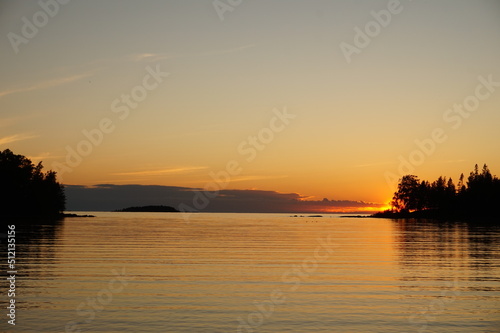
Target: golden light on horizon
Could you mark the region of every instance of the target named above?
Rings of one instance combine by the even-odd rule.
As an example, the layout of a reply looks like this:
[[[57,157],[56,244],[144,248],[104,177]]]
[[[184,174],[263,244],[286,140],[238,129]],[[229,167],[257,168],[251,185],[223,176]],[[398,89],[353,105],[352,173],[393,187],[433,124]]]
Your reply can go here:
[[[39,34],[35,42],[17,44],[14,49],[6,37],[0,50],[5,66],[0,87],[0,148],[43,160],[45,167],[58,172],[58,177],[67,185],[132,184],[202,188],[214,179],[223,179],[229,161],[236,161],[227,189],[271,191],[353,202],[351,210],[373,212],[379,209],[358,206],[390,208],[383,200],[394,192],[393,182],[408,172],[430,180],[443,176],[458,178],[461,173],[467,174],[476,163],[488,163],[493,173],[499,173],[500,157],[491,145],[499,140],[497,125],[500,120],[499,66],[500,45],[491,41],[499,40],[498,12],[492,4],[460,3],[456,8],[464,20],[433,21],[423,27],[414,15],[429,10],[444,14],[432,17],[447,17],[448,5],[427,6],[413,3],[398,28],[384,29],[382,36],[348,57],[334,41],[355,42],[354,23],[349,18],[373,10],[368,3],[327,1],[315,10],[325,14],[317,17],[308,2],[299,2],[287,11],[278,11],[279,6],[265,9],[275,13],[276,20],[263,21],[256,28],[255,19],[227,21],[237,33],[221,22],[202,3],[166,2],[153,10],[148,6],[134,5],[112,15],[99,16],[91,30],[79,29],[89,21],[79,12],[114,13],[110,4],[88,8],[86,1],[72,4],[73,10],[63,13],[64,20],[55,19],[59,28]],[[6,9],[4,27],[21,27],[17,10],[27,6],[22,1]],[[131,27],[120,16],[123,12],[134,16],[133,35],[142,37],[130,44]],[[197,13],[187,30],[178,13]],[[256,1],[248,18],[262,10]],[[81,51],[90,39],[95,47]],[[431,51],[437,49],[444,51],[436,58]],[[160,12],[161,20],[150,20]],[[453,57],[458,52],[465,53],[463,57]],[[344,209],[333,204],[328,209]],[[462,31],[470,34],[464,41]],[[18,75],[26,70],[31,75]],[[327,206],[317,205],[318,211]]]

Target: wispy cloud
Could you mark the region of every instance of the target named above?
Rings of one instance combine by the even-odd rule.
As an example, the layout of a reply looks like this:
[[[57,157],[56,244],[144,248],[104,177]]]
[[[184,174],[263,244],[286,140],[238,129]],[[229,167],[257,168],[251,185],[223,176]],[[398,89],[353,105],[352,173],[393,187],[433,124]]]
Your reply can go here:
[[[142,61],[158,61],[177,57],[175,56],[170,54],[162,53],[137,53],[135,54],[131,54],[125,57],[126,60],[137,62]]]
[[[66,156],[61,155],[57,156],[55,155],[53,155],[49,152],[43,152],[36,156],[28,156],[26,157],[33,161],[41,161],[53,159],[57,159],[65,157]]]
[[[252,175],[247,175],[249,176],[245,176],[235,177],[231,179],[231,182],[242,182],[249,181],[262,180],[277,179],[281,179],[289,177],[286,175],[276,176],[272,176]]]
[[[7,137],[0,138],[0,145],[3,145],[18,141],[20,141],[35,138],[39,136],[35,135],[23,133],[21,134],[16,134],[9,136],[5,136]]]
[[[103,184],[108,184],[112,183],[119,184],[138,184],[147,180],[147,178],[141,178],[128,178],[120,180],[113,179],[97,180],[96,181]]]
[[[91,73],[87,73],[57,78],[41,82],[28,86],[16,88],[0,91],[0,98],[12,94],[26,92],[44,89],[62,85],[88,77],[94,74],[93,72]]]
[[[164,169],[156,170],[136,171],[132,172],[114,173],[111,175],[128,176],[153,176],[169,174],[178,173],[184,173],[199,170],[206,169],[209,167],[181,167],[179,168]]]
[[[216,50],[187,54],[156,53],[136,53],[128,55],[124,57],[125,60],[137,62],[142,61],[157,61],[169,59],[190,57],[213,56],[233,53],[242,51],[246,49],[252,48],[256,46],[255,44],[249,44],[232,48]]]

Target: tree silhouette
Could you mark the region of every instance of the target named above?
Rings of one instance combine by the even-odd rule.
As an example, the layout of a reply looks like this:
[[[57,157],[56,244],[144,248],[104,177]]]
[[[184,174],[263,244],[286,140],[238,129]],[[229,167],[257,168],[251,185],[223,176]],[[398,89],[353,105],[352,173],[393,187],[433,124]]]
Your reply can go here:
[[[407,214],[412,213],[416,216],[459,217],[470,217],[475,216],[490,217],[494,216],[496,207],[500,205],[500,179],[490,173],[489,169],[485,163],[480,173],[477,163],[474,169],[470,174],[465,185],[464,183],[464,174],[460,175],[458,186],[455,186],[452,179],[440,176],[436,181],[430,183],[424,180],[420,182],[417,176],[413,175],[406,175],[401,178],[398,186],[398,190],[394,194],[392,202],[392,212],[399,214]]]
[[[0,207],[0,215],[9,216],[53,217],[57,216],[65,210],[65,196],[63,186],[57,182],[55,171],[42,172],[43,166],[41,161],[36,166],[29,159],[24,156],[15,154],[8,149],[0,152],[0,192],[1,196]]]
[[[421,196],[419,195],[420,183],[417,176],[413,175],[407,175],[403,176],[398,185],[398,191],[394,195],[392,202],[392,206],[399,212],[408,212],[420,208],[420,204]]]

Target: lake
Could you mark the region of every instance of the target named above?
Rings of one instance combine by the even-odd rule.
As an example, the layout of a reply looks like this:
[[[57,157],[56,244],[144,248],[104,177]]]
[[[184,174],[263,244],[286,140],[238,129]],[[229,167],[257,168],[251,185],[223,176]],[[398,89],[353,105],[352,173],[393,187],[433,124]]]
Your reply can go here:
[[[340,218],[337,214],[318,217],[294,217],[290,214],[226,214],[204,213],[192,214],[187,221],[181,213],[120,213],[90,212],[95,218],[68,218],[56,224],[44,224],[29,227],[16,223],[16,326],[8,325],[4,308],[2,331],[37,332],[406,332],[500,332],[500,228],[473,227],[463,223],[444,223],[440,225],[427,221],[410,221],[382,219]],[[6,260],[2,260],[2,272],[7,272]]]

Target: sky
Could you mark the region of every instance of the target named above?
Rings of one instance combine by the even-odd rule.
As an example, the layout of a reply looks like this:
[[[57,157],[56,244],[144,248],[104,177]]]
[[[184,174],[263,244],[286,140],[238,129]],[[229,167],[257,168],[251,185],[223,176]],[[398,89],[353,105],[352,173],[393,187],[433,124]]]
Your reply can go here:
[[[58,172],[58,179],[73,190],[88,188],[87,197],[103,183],[108,189],[130,191],[130,185],[142,185],[141,189],[191,189],[191,194],[204,189],[230,191],[245,199],[250,193],[265,201],[271,196],[298,202],[311,201],[311,207],[330,202],[324,210],[354,210],[362,204],[370,209],[387,207],[399,177],[410,173],[431,181],[442,175],[458,180],[460,173],[469,173],[476,164],[487,163],[493,174],[500,175],[500,109],[500,1],[451,1],[397,0],[385,1],[186,0],[170,1],[70,1],[66,0],[0,1],[0,149],[10,149]],[[208,198],[213,207],[227,207],[216,197]],[[156,201],[170,198],[178,203],[182,195],[175,198],[162,194]],[[75,193],[70,208],[78,207]]]

